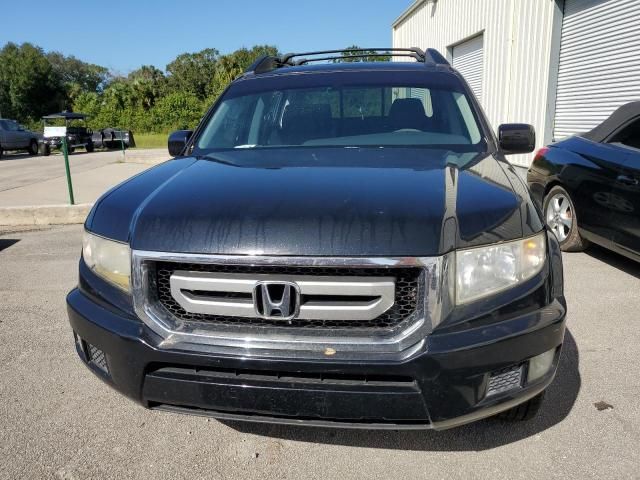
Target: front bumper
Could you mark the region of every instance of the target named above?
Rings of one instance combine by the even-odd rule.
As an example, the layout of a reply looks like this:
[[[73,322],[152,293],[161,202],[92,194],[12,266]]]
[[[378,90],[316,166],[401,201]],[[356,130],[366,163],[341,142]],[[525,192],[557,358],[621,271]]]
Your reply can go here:
[[[513,315],[509,319],[472,328],[434,331],[410,358],[400,361],[354,361],[337,358],[325,359],[260,358],[186,351],[158,346],[161,339],[135,316],[98,301],[91,295],[75,288],[67,298],[69,318],[75,335],[78,354],[92,370],[115,389],[146,407],[210,415],[217,418],[296,424],[366,428],[417,429],[429,428],[444,429],[468,423],[506,410],[535,396],[550,384],[554,376],[564,335],[566,310],[563,299],[555,299],[541,309]],[[523,364],[523,382],[515,388],[493,395],[487,395],[490,373]],[[533,382],[526,383],[527,360],[555,348],[555,356],[551,367],[547,373]]]

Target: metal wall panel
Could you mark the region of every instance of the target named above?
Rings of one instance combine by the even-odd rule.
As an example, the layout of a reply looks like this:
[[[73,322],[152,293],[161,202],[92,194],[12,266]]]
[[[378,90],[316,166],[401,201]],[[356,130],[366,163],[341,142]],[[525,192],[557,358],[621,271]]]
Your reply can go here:
[[[452,48],[452,64],[463,76],[480,102],[482,102],[483,70],[483,35],[479,35],[471,39],[457,45]]]
[[[558,77],[554,131],[554,138],[559,139],[566,136],[587,131],[599,124],[617,108],[627,102],[640,99],[640,0],[565,0]]]
[[[520,122],[533,124],[537,133],[537,147],[543,146],[550,138],[545,138],[544,132],[548,114],[547,104],[549,96],[549,75],[551,63],[554,13],[558,11],[557,0],[419,0],[414,5],[414,9],[393,24],[393,47],[417,46],[423,48],[434,47],[451,59],[454,45],[483,33],[484,46],[483,51],[482,94],[481,103],[494,130],[501,123]],[[533,155],[515,155],[507,158],[514,164],[528,166]]]

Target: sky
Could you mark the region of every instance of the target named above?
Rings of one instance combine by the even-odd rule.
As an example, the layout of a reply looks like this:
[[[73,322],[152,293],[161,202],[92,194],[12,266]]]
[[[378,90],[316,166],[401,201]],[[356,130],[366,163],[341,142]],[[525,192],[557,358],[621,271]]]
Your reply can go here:
[[[0,47],[9,41],[17,43],[29,42],[41,47],[46,51],[59,51],[66,55],[73,55],[84,61],[104,66],[117,73],[125,74],[141,66],[150,64],[162,69],[180,53],[197,51],[207,48],[216,48],[222,53],[228,53],[242,47],[250,47],[256,44],[269,44],[277,46],[281,52],[318,50],[340,48],[355,44],[364,47],[391,47],[391,24],[413,1],[409,0],[182,0],[178,2],[166,0],[66,0],[62,2],[47,0],[30,0],[26,2],[9,2],[2,7],[2,20],[0,24]]]

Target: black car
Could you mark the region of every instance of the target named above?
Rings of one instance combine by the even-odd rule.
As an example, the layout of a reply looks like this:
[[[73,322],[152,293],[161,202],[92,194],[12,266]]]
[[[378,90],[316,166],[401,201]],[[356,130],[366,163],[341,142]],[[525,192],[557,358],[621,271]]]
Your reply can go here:
[[[525,185],[503,155],[533,151],[534,133],[529,125],[502,125],[496,140],[469,86],[436,50],[390,49],[379,54],[413,57],[416,61],[327,63],[342,51],[261,58],[227,88],[194,132],[182,131],[170,135],[169,147],[175,158],[131,179],[101,197],[86,220],[78,287],[67,296],[68,312],[78,354],[86,365],[112,387],[146,407],[260,422],[399,429],[448,428],[503,412],[506,419],[532,418],[554,376],[564,336],[566,308],[560,250],[555,236],[547,231]]]
[[[545,221],[558,238],[562,249],[566,251],[582,251],[591,241],[640,262],[640,102],[633,102],[622,106],[597,127],[586,133],[568,138],[541,149],[537,154],[528,172],[528,182],[534,199],[544,213]]]

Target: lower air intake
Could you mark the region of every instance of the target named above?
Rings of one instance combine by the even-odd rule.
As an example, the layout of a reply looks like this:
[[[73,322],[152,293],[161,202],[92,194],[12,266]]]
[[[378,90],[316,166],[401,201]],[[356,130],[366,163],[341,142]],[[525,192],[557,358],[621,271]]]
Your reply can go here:
[[[499,370],[491,373],[487,389],[487,396],[491,396],[495,395],[519,388],[522,386],[522,381],[523,365],[518,365]]]
[[[109,373],[107,364],[106,357],[103,351],[96,347],[92,345],[87,343],[89,361],[94,365],[104,372]]]

